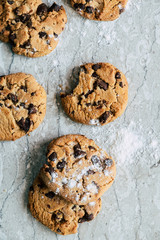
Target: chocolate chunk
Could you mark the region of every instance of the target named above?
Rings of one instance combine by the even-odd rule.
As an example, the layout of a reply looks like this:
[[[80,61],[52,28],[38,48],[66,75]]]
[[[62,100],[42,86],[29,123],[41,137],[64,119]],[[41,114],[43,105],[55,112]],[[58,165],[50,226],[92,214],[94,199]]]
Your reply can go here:
[[[61,231],[58,227],[57,232],[61,232]]]
[[[53,3],[53,5],[49,8],[49,12],[53,11],[53,10],[57,12],[61,9],[61,6],[60,6],[55,3]]]
[[[50,205],[48,203],[47,207],[50,209]]]
[[[4,106],[2,105],[4,104],[0,103],[0,107]]]
[[[119,82],[119,85],[122,89],[124,87],[123,84],[123,82]]]
[[[54,152],[48,157],[50,161],[55,161],[57,158],[57,154],[58,153]]]
[[[20,107],[21,105],[24,109],[25,107],[25,103],[21,102],[23,103],[20,103]]]
[[[121,75],[120,72],[117,72],[115,75],[116,80],[117,79],[121,79]]]
[[[45,32],[39,32],[39,37],[41,38],[45,37],[46,38],[47,37],[47,33]]]
[[[7,0],[7,2],[11,5],[15,2],[11,0]]]
[[[44,15],[48,12],[48,8],[46,4],[43,3],[39,5],[37,9],[37,15]]]
[[[49,173],[50,175],[54,172],[54,168],[50,166],[47,168],[45,168],[45,171]]]
[[[97,84],[100,88],[105,90],[105,92],[108,88],[109,84],[102,80],[98,80],[97,83]]]
[[[85,66],[81,66],[80,71],[87,73],[87,68],[86,70]]]
[[[101,68],[101,65],[99,64],[94,64],[92,67],[93,70],[96,71]]]
[[[28,40],[26,41],[22,44],[19,46],[22,48],[26,48],[30,46],[30,41]]]
[[[15,105],[18,101],[17,96],[11,93],[10,92],[7,96],[7,98],[13,102]]]
[[[77,221],[80,223],[82,223],[86,221],[90,221],[93,220],[94,217],[93,214],[88,214],[85,210],[85,215]]]
[[[89,95],[93,93],[94,91],[93,90],[90,90],[84,95],[86,99],[88,96]]]
[[[86,154],[87,153],[83,151],[82,152],[81,147],[79,143],[73,147],[74,151],[74,157],[77,158],[81,158],[85,156]]]
[[[99,77],[96,72],[93,72],[92,77],[96,77],[95,78]]]
[[[90,6],[89,6],[87,7],[86,8],[86,12],[91,14],[92,12],[93,14],[94,8]]]
[[[44,183],[43,183],[41,180],[39,185],[38,183],[38,187],[41,188],[41,189],[46,187]]]
[[[30,19],[27,23],[27,27],[30,28],[32,27],[32,21]]]
[[[86,106],[91,106],[91,103],[86,103]]]
[[[104,160],[105,163],[107,167],[111,167],[113,164],[113,160],[108,158]]]
[[[58,162],[57,166],[57,170],[58,168],[61,172],[65,166],[66,162],[63,158],[62,162]]]
[[[96,150],[95,147],[92,146],[88,146],[89,150]]]
[[[78,3],[78,8],[82,10],[86,9],[85,8],[85,4],[80,3],[79,5]]]
[[[79,8],[79,4],[77,3],[76,4],[75,2],[74,7],[76,10]]]
[[[61,93],[60,97],[63,98],[67,96],[67,94],[63,93]]]
[[[54,33],[54,37],[57,38],[58,38],[58,34]]]
[[[110,112],[108,111],[106,112],[104,112],[99,118],[100,123],[102,123],[102,124],[106,122],[106,121],[109,117],[110,116]]]
[[[0,85],[0,90],[3,90],[4,88],[4,86]]]
[[[125,10],[125,8],[121,8],[120,10],[119,8],[119,14],[123,13]]]
[[[34,189],[32,185],[29,189],[29,191],[34,191]]]
[[[92,170],[88,170],[87,173],[87,175],[92,175],[96,173]]]
[[[38,111],[37,110],[33,104],[30,104],[28,108],[28,113],[30,114],[34,114]]]
[[[19,11],[18,7],[13,10],[13,11],[15,15],[18,15]]]
[[[14,40],[16,39],[16,34],[11,33],[9,36],[9,40],[12,45],[15,46]]]
[[[21,86],[21,90],[22,89],[25,91],[23,92],[27,92],[27,87],[25,86]]]
[[[93,155],[91,159],[92,163],[95,164],[99,163],[100,162],[100,158],[96,155]]]
[[[22,116],[21,121],[20,119],[17,123],[19,127],[27,133],[29,131],[31,124],[30,118],[26,118],[25,120]]]
[[[55,195],[55,193],[51,191],[47,193],[46,192],[45,196],[51,199],[53,199],[53,198]]]
[[[33,92],[32,91],[31,96],[33,96],[37,93],[35,92]]]
[[[24,23],[25,23],[30,20],[31,16],[28,14],[23,14],[19,16],[21,22]]]
[[[12,30],[11,29],[10,25],[7,25],[5,29],[8,31]]]

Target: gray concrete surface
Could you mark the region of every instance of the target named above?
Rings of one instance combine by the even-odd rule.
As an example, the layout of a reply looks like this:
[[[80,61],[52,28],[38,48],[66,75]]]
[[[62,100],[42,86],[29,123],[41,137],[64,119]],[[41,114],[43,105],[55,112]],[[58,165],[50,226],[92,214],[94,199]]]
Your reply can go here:
[[[7,44],[0,42],[0,75],[18,72],[20,71],[33,74],[37,80],[46,89],[48,99],[46,116],[43,124],[29,136],[24,137],[14,142],[0,142],[0,240],[98,240],[160,240],[160,117],[160,0],[129,0],[126,12],[117,20],[113,22],[96,22],[87,20],[78,15],[71,7],[69,1],[57,1],[63,4],[67,12],[68,22],[65,30],[61,35],[59,44],[55,51],[49,55],[38,59],[32,59],[13,54]],[[102,199],[102,210],[94,221],[80,225],[78,234],[65,237],[53,233],[33,218],[27,208],[27,196],[29,187],[45,159],[46,145],[55,137],[71,133],[80,133],[92,138],[114,158],[117,164],[117,176],[114,184],[104,195]],[[125,114],[114,122],[102,127],[86,126],[73,122],[64,114],[57,96],[60,90],[59,83],[65,88],[72,82],[70,78],[73,68],[87,62],[97,62],[99,61],[110,62],[116,66],[125,73],[129,83],[129,101]]]

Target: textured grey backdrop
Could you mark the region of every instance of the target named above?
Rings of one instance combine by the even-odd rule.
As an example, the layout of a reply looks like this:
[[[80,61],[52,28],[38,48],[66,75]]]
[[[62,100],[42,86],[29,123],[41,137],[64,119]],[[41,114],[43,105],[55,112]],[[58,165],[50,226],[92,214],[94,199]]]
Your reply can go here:
[[[55,51],[49,55],[38,59],[32,59],[16,55],[11,52],[9,45],[0,42],[0,74],[16,73],[20,71],[33,74],[37,80],[46,89],[48,99],[46,116],[43,124],[29,136],[24,137],[14,142],[0,142],[0,240],[62,240],[160,240],[160,234],[160,152],[159,148],[160,144],[160,55],[160,0],[129,0],[126,12],[117,20],[113,22],[96,22],[87,20],[78,15],[71,7],[69,3],[63,0],[57,2],[63,4],[67,12],[68,22],[65,30],[61,35],[59,44]],[[27,197],[29,186],[45,160],[46,147],[50,140],[58,136],[71,133],[80,133],[92,138],[116,160],[117,166],[117,175],[115,183],[105,194],[102,199],[103,204],[101,212],[94,221],[80,225],[78,234],[65,237],[56,235],[35,220],[30,214],[27,208]],[[99,61],[110,62],[125,73],[129,83],[129,102],[125,114],[114,122],[103,127],[85,126],[71,121],[64,113],[60,105],[58,94],[60,90],[59,83],[65,88],[71,81],[71,75],[73,68],[87,62],[97,62]]]

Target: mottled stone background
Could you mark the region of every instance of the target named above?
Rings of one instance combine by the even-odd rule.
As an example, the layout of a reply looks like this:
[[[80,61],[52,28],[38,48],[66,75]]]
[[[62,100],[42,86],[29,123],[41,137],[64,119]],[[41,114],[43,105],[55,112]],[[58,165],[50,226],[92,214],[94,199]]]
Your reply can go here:
[[[59,44],[55,51],[49,55],[38,59],[32,59],[16,55],[12,53],[9,45],[0,42],[0,75],[19,72],[20,71],[33,74],[37,80],[46,89],[48,98],[47,113],[43,124],[29,136],[24,137],[14,142],[0,142],[0,240],[86,240],[160,240],[160,117],[160,0],[129,0],[126,12],[117,20],[113,22],[96,22],[87,20],[78,15],[71,7],[69,1],[57,1],[63,4],[67,12],[68,22],[65,30],[61,35]],[[114,158],[117,164],[117,175],[115,183],[104,195],[102,199],[102,210],[94,221],[80,225],[78,234],[65,237],[55,234],[39,223],[32,217],[27,208],[27,196],[29,187],[45,159],[46,147],[50,140],[58,136],[71,133],[80,133],[92,138]],[[71,121],[64,113],[60,105],[58,94],[60,90],[59,84],[65,87],[72,81],[71,76],[73,68],[87,62],[97,62],[99,61],[110,62],[126,74],[129,84],[129,101],[125,114],[114,122],[103,127],[85,126]]]

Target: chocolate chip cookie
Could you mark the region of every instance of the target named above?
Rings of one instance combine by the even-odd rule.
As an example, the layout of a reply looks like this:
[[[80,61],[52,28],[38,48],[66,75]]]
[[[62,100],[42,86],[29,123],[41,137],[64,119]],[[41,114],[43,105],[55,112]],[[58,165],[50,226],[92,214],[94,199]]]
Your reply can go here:
[[[50,8],[40,0],[34,0],[36,1],[28,0],[25,1],[21,0],[16,1],[14,0],[2,0],[0,3],[0,40],[6,42],[10,42],[12,46],[13,51],[18,54],[23,55],[30,57],[38,57],[43,56],[48,54],[54,50],[58,43],[58,36],[64,29],[65,25],[67,21],[67,17],[64,8],[54,3]]]
[[[29,208],[32,214],[36,219],[56,233],[64,235],[76,233],[77,231],[78,223],[80,223],[94,219],[99,212],[101,208],[101,199],[99,199],[95,202],[90,203],[84,206],[75,205],[65,200],[57,195],[45,186],[40,177],[38,176],[31,187],[29,193]]]
[[[96,64],[90,63],[84,65],[80,67],[79,79],[79,83],[75,89],[73,90],[72,94],[61,93],[61,100],[63,107],[65,111],[69,116],[73,120],[84,124],[93,125],[104,125],[114,120],[121,115],[124,111],[127,105],[128,97],[128,84],[124,74],[111,64],[107,63],[98,63]]]
[[[12,74],[0,77],[0,140],[15,140],[36,129],[43,120],[45,115],[46,109],[46,95],[45,91],[42,86],[37,83],[33,76],[28,74],[22,73],[15,73],[17,74]]]
[[[88,204],[90,202],[95,201],[102,196],[102,195],[112,184],[115,178],[116,172],[115,162],[108,156],[106,152],[101,149],[96,145],[94,141],[89,139],[82,135],[68,135],[60,137],[54,140],[49,144],[47,157],[48,159],[48,164],[45,164],[41,170],[41,177],[50,190],[51,188],[53,192],[56,192],[65,199],[75,204],[82,205]]]
[[[105,21],[111,21],[117,19],[124,10],[128,0],[86,0],[71,0],[71,4],[78,13],[84,17],[85,17],[92,20]]]

